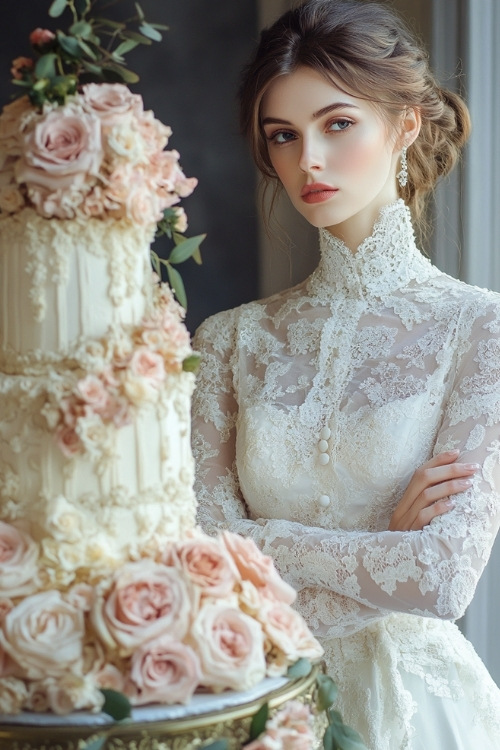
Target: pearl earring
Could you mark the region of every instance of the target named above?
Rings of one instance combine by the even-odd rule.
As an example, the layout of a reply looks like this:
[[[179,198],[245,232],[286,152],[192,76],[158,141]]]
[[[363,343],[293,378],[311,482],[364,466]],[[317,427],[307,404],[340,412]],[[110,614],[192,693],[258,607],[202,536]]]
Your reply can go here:
[[[401,168],[396,176],[399,183],[400,187],[406,187],[408,180],[408,175],[407,152],[407,146],[403,146],[401,154]]]

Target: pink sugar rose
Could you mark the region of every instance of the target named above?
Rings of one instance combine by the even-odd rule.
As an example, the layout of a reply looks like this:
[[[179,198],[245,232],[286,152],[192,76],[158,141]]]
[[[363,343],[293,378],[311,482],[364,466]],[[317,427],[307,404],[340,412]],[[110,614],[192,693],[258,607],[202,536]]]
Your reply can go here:
[[[194,646],[200,658],[203,677],[202,684],[217,689],[231,688],[237,690],[247,690],[262,680],[265,675],[266,667],[263,646],[263,635],[261,627],[257,621],[223,601],[206,602],[201,608],[192,626],[191,635]]]
[[[11,525],[0,521],[0,591],[3,596],[14,597],[21,596],[33,593],[36,588],[37,563],[39,554],[38,546],[30,536]]]
[[[79,436],[74,428],[63,424],[56,430],[55,435],[56,443],[61,451],[67,458],[71,458],[81,452],[83,448],[82,443]]]
[[[165,379],[165,370],[163,358],[158,354],[145,347],[138,347],[134,352],[130,361],[130,370],[133,376],[145,378],[154,387],[159,388]]]
[[[313,750],[315,742],[311,711],[309,707],[295,700],[291,700],[266,723],[266,732],[253,742],[246,746],[247,750]]]
[[[50,110],[33,124],[23,137],[23,154],[16,166],[16,177],[18,182],[32,186],[41,187],[55,193],[58,189],[77,188],[87,193],[99,171],[103,156],[100,119],[94,114],[85,112],[75,104],[67,104],[61,108]]]
[[[24,675],[30,679],[40,679],[46,676],[60,677],[72,669],[76,668],[82,656],[82,645],[85,628],[83,612],[66,601],[59,591],[50,590],[42,592],[25,598],[5,616],[0,631],[0,644],[22,670]]]
[[[188,704],[201,680],[201,670],[198,657],[192,648],[172,638],[168,635],[162,635],[144,644],[132,653],[130,675],[131,685],[127,691],[132,703],[136,705],[157,702],[170,704],[177,703]]]
[[[107,594],[98,596],[92,612],[92,619],[97,632],[105,645],[111,649],[118,643],[122,655],[128,655],[145,642],[160,635],[167,634],[172,638],[182,640],[186,635],[193,606],[186,584],[178,570],[155,563],[151,560],[145,559],[137,562],[124,565],[116,575],[111,589]]]
[[[105,126],[110,127],[122,121],[125,115],[132,113],[138,117],[143,111],[143,104],[142,97],[137,94],[133,94],[124,84],[99,83],[101,84],[89,83],[82,87],[83,101],[83,106],[89,111],[95,112],[101,119]]]
[[[109,689],[119,692],[124,692],[125,688],[125,680],[123,675],[118,668],[111,664],[106,664],[94,674],[95,685],[100,688]]]
[[[222,535],[225,544],[234,559],[243,579],[247,579],[262,590],[261,593],[291,605],[296,599],[296,591],[280,577],[271,558],[263,554],[252,539],[243,537],[233,533],[225,531]]]
[[[138,118],[138,129],[149,153],[153,153],[161,151],[165,148],[172,133],[171,127],[165,125],[155,118],[152,111],[146,111]]]
[[[266,600],[256,616],[262,624],[264,632],[275,647],[282,651],[291,664],[302,657],[314,660],[320,658],[323,654],[323,649],[310,631],[305,621],[299,613],[283,602]]]
[[[75,394],[91,407],[93,411],[100,413],[106,409],[109,403],[110,398],[109,393],[101,379],[93,374],[89,374],[84,378],[79,380],[75,388]]]
[[[203,595],[215,597],[226,597],[231,593],[240,576],[232,559],[222,543],[210,538],[200,537],[176,545],[174,556],[175,561],[194,584],[200,588]]]
[[[39,27],[32,31],[29,37],[30,43],[34,46],[40,47],[51,43],[55,38],[55,34],[51,30],[45,29]]]
[[[152,190],[150,185],[146,182],[132,184],[129,188],[125,204],[126,210],[126,214],[131,221],[139,225],[148,226],[157,222],[162,218],[162,206],[158,197]]]

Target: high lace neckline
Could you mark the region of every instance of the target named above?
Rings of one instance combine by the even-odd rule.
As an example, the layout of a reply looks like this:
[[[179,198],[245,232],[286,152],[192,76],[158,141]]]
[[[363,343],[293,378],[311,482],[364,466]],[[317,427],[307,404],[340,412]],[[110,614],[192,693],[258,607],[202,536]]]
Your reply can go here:
[[[383,296],[405,286],[412,280],[423,281],[439,272],[421,253],[416,245],[410,211],[401,198],[396,201],[383,207],[373,229],[373,233],[361,243],[356,252],[352,253],[343,241],[335,237],[327,229],[320,229],[320,241],[321,261],[308,281],[308,291],[315,296],[330,296],[334,291],[353,297]]]

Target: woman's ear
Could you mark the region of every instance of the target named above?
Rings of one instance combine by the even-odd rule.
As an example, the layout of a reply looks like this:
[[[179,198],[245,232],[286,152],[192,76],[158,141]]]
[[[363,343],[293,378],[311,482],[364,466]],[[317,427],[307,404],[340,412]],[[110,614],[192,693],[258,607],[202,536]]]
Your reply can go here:
[[[400,130],[400,136],[399,145],[401,149],[404,146],[408,147],[415,141],[420,131],[421,125],[421,116],[419,108],[409,108],[404,111],[401,119]]]

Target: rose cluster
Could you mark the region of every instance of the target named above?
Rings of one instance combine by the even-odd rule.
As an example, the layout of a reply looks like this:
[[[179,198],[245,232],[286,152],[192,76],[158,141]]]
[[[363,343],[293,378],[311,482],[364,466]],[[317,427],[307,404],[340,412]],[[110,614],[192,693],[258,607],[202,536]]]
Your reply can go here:
[[[319,659],[323,652],[299,614],[291,608],[296,592],[280,578],[270,558],[262,554],[253,542],[226,531],[214,540],[195,529],[187,539],[166,546],[159,559],[146,558],[127,563],[112,576],[91,586],[81,582],[64,591],[43,589],[43,575],[37,574],[37,545],[25,532],[0,521],[0,691],[0,713],[15,713],[24,709],[64,714],[78,709],[99,710],[104,700],[99,688],[111,688],[127,695],[133,705],[152,703],[187,703],[199,687],[215,691],[229,689],[243,690],[252,687],[268,675],[282,675],[299,658]],[[304,716],[294,722],[282,721],[291,735],[305,733]]]
[[[105,441],[103,431],[109,425],[118,428],[131,422],[131,409],[147,402],[156,402],[168,375],[181,372],[183,368],[183,361],[192,353],[189,334],[183,323],[184,310],[175,300],[167,284],[157,284],[155,312],[151,317],[143,319],[141,326],[119,336],[103,339],[100,343],[92,342],[93,351],[100,350],[105,367],[95,372],[83,374],[72,388],[63,394],[49,395],[42,411],[50,429],[54,430],[57,444],[63,453],[69,458],[85,451],[92,453]]]
[[[175,150],[165,151],[171,130],[156,119],[151,111],[144,111],[142,98],[121,84],[91,84],[83,86],[81,92],[67,98],[65,105],[45,102],[42,111],[37,110],[26,97],[18,99],[5,107],[0,117],[0,212],[16,213],[26,206],[33,206],[45,218],[104,217],[126,218],[135,223],[149,225],[161,220],[165,209],[170,208],[192,192],[197,183],[196,178],[186,178],[179,165],[179,154]],[[185,223],[182,209],[178,209],[180,224]]]

